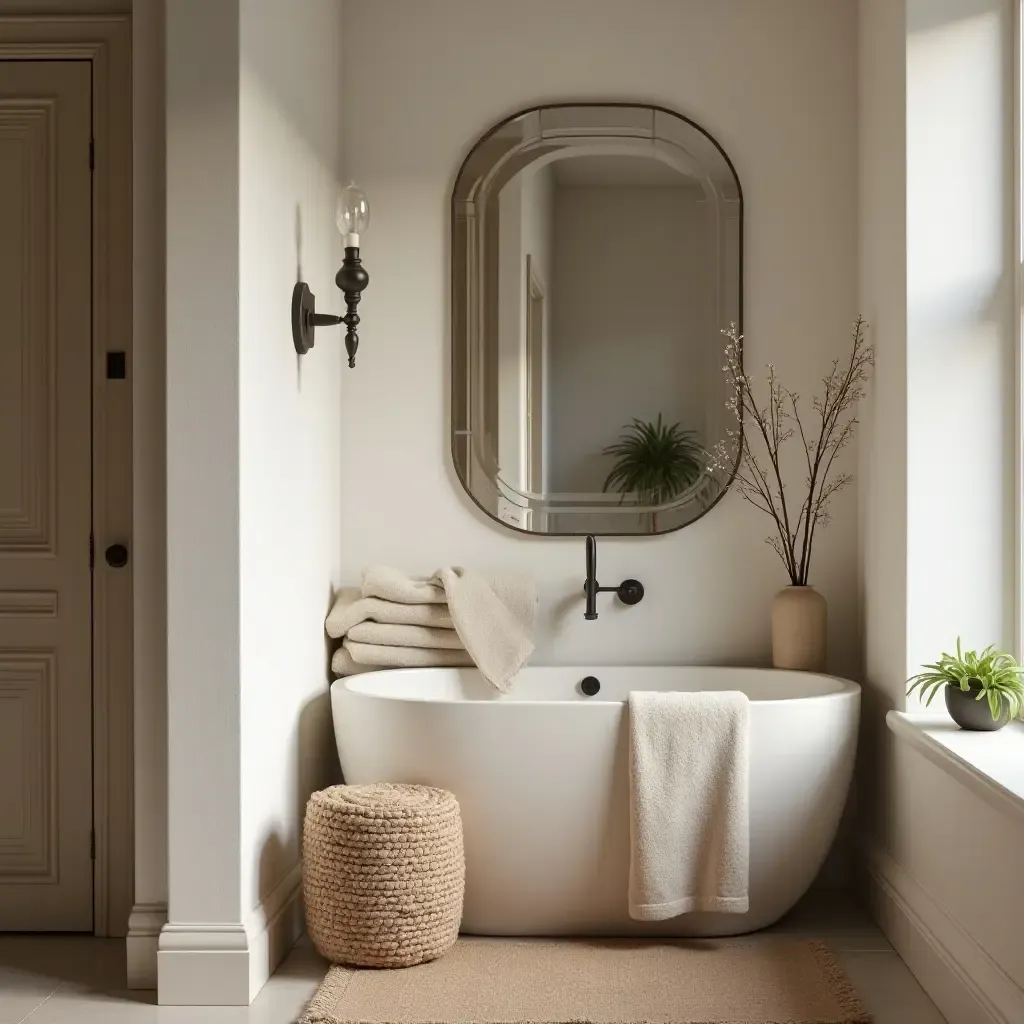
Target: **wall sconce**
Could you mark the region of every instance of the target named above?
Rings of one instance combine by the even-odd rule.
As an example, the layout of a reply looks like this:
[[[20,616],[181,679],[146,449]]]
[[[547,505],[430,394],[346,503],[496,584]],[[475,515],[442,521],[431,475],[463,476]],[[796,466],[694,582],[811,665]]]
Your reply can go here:
[[[362,265],[359,253],[359,237],[367,228],[369,221],[369,207],[365,192],[351,181],[340,192],[337,205],[336,220],[338,228],[344,238],[345,252],[343,263],[335,278],[337,286],[343,293],[347,311],[344,316],[316,313],[315,308],[315,297],[305,282],[298,282],[293,289],[291,312],[293,340],[297,353],[302,356],[314,346],[314,331],[317,326],[346,325],[345,345],[348,356],[348,365],[354,368],[359,341],[357,329],[361,319],[356,311],[362,292],[369,283],[369,275]]]

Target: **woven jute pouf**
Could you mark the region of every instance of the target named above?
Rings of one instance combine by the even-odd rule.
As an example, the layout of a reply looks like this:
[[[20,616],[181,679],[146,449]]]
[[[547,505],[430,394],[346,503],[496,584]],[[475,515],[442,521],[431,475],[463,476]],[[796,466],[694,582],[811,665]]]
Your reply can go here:
[[[465,868],[461,819],[456,799],[449,791],[414,785],[375,784],[362,786],[335,786],[313,794],[306,807],[303,843],[303,884],[308,932],[317,950],[334,963],[370,967],[405,967],[436,959],[456,943],[462,914]]]

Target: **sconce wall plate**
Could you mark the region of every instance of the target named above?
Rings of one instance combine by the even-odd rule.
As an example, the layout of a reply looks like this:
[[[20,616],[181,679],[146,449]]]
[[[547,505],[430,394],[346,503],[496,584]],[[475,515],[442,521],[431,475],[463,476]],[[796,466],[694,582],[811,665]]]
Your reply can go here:
[[[294,347],[299,355],[305,355],[314,345],[315,326],[328,326],[341,323],[343,318],[329,314],[317,314],[315,310],[315,296],[305,282],[298,282],[293,289],[291,312],[291,321]]]

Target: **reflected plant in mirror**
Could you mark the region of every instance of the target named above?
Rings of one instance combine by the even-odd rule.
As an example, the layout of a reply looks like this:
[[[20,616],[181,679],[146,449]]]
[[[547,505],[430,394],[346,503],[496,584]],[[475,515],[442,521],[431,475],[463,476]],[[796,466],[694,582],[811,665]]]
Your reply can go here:
[[[695,431],[683,429],[679,422],[666,427],[660,412],[654,424],[635,419],[623,432],[618,442],[603,449],[603,454],[613,456],[616,460],[603,485],[603,491],[616,490],[624,497],[631,496],[640,504],[654,506],[666,505],[682,495],[700,479],[708,462],[708,457]],[[651,511],[651,533],[657,533],[657,511]]]
[[[728,487],[732,470],[714,468],[704,453],[728,435],[727,386],[720,373],[719,329],[742,318],[742,194],[733,166],[720,146],[695,122],[665,109],[635,104],[572,104],[532,108],[499,123],[474,144],[457,176],[452,198],[452,454],[459,481],[480,508],[505,525],[524,532],[569,535],[646,535],[680,529],[705,513]]]

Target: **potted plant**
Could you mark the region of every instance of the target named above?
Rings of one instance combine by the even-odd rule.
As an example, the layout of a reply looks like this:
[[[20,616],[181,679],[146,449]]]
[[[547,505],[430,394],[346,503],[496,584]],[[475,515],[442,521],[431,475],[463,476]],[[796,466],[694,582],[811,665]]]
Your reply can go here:
[[[853,480],[835,461],[855,434],[857,404],[866,392],[866,385],[874,359],[874,348],[865,341],[866,321],[858,316],[853,328],[850,356],[844,363],[834,359],[829,373],[822,379],[823,393],[813,399],[810,413],[801,409],[799,396],[782,385],[772,364],[767,364],[767,393],[760,402],[754,393],[753,378],[742,367],[742,337],[734,324],[722,332],[727,338],[724,370],[730,394],[726,404],[738,423],[715,448],[711,469],[731,476],[741,497],[772,518],[775,533],[765,539],[784,563],[791,584],[775,594],[772,610],[773,666],[781,668],[823,672],[825,667],[826,601],[809,583],[813,551],[818,529],[828,525],[831,498]],[[784,468],[787,443],[796,438],[796,458],[806,471],[802,488],[787,487]]]
[[[616,457],[616,463],[605,480],[603,490],[613,489],[621,494],[635,493],[642,504],[650,506],[662,505],[679,495],[698,480],[706,465],[706,453],[698,441],[696,432],[682,429],[680,422],[667,427],[660,412],[656,422],[646,422],[635,418],[624,428],[618,442],[603,449],[601,453]],[[652,532],[657,532],[657,511],[652,511]]]
[[[962,652],[958,637],[955,656],[944,652],[937,663],[922,666],[925,670],[909,679],[908,697],[917,689],[926,706],[930,705],[938,690],[944,688],[945,702],[950,715],[961,729],[976,731],[994,731],[1000,729],[1024,710],[1024,670],[1011,655],[997,650],[991,645],[979,654],[974,651]]]

